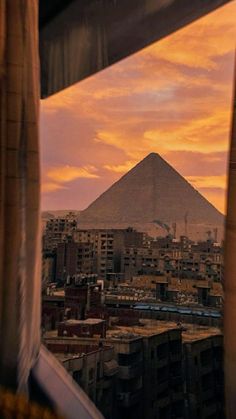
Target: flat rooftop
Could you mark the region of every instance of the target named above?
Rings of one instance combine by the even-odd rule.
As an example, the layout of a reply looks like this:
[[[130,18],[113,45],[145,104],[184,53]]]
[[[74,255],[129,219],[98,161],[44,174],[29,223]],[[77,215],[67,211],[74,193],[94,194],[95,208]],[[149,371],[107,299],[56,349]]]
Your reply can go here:
[[[63,297],[65,296],[65,292],[63,287],[62,289],[53,290],[53,292],[52,296]]]
[[[103,323],[105,320],[98,318],[87,318],[89,319],[82,320],[78,320],[72,319],[66,320],[62,322],[60,322],[66,325],[80,325],[78,324],[85,325],[92,325],[96,324]]]
[[[114,338],[127,339],[149,336],[154,336],[172,330],[181,330],[182,334],[182,339],[183,343],[191,342],[204,339],[213,336],[222,336],[222,333],[220,329],[211,327],[195,325],[191,324],[182,324],[178,325],[174,322],[162,321],[154,320],[142,319],[142,325],[134,326],[117,326],[113,329],[107,330],[107,338]]]
[[[185,343],[197,341],[208,338],[208,337],[217,336],[222,336],[222,331],[218,328],[211,328],[202,326],[194,325],[188,325],[188,327],[182,333],[182,339],[183,343]]]
[[[118,325],[111,329],[107,331],[107,338],[116,338],[127,339],[138,338],[148,336],[154,336],[166,332],[170,330],[179,330],[179,327],[173,322],[162,321],[154,320],[142,319],[140,325],[130,326],[118,326]]]

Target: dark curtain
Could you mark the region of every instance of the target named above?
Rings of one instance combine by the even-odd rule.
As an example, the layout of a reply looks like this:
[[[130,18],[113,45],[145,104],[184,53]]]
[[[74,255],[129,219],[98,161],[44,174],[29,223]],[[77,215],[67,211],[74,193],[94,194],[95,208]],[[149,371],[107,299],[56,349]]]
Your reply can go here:
[[[0,384],[14,388],[20,391],[27,391],[27,381],[30,369],[37,357],[39,349],[40,339],[40,240],[39,210],[40,194],[38,128],[39,94],[38,26],[38,0],[0,0],[0,99],[1,103],[0,112],[0,223]]]

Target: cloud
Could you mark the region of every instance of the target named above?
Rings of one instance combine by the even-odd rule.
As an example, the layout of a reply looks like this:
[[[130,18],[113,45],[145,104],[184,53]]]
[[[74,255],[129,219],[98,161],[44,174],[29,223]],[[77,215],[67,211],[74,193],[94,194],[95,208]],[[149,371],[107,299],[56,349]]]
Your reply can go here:
[[[228,147],[228,138],[230,123],[230,112],[220,109],[215,109],[213,112],[206,115],[197,117],[188,121],[179,122],[177,126],[170,123],[166,126],[144,132],[144,138],[149,139],[149,144],[154,146],[159,142],[161,143],[160,148],[168,150],[199,151],[207,153],[210,151],[214,152],[219,151],[226,151]],[[164,137],[165,141],[162,145],[161,141]]]
[[[220,211],[224,214],[225,214],[226,210],[226,190],[221,188],[198,188],[199,192],[210,202]]]
[[[186,180],[188,180],[196,189],[209,188],[219,188],[224,190],[226,186],[227,179],[227,175],[222,175],[220,176],[186,176]]]
[[[95,167],[91,166],[82,167],[78,167],[66,165],[67,166],[60,166],[53,168],[49,169],[47,173],[47,177],[55,181],[64,183],[72,181],[79,178],[99,178],[99,175],[95,173],[97,170]]]
[[[61,189],[65,189],[66,187],[63,185],[58,184],[53,182],[42,182],[41,187],[41,192],[44,193],[48,193],[56,191]]]
[[[233,1],[160,41],[95,75],[41,102],[41,138],[43,162],[42,171],[45,182],[56,186],[49,186],[54,194],[47,193],[43,200],[44,208],[63,208],[65,202],[74,203],[74,208],[83,208],[141,159],[151,152],[159,153],[184,176],[190,178],[193,185],[221,210],[224,206],[225,199],[223,175],[226,171],[231,116],[233,71],[236,28],[235,23],[236,1]],[[66,184],[67,190],[61,189]],[[153,1],[154,9],[157,2]]]
[[[127,161],[123,164],[117,165],[104,165],[103,167],[108,170],[117,173],[125,173],[132,169],[138,162],[139,161]]]
[[[221,8],[197,21],[191,25],[189,25],[164,39],[143,51],[143,54],[147,53],[153,57],[162,58],[171,63],[183,65],[193,68],[212,70],[216,68],[215,57],[224,54],[235,49],[235,37],[236,33],[235,24],[235,20],[236,6],[234,1],[228,6]]]

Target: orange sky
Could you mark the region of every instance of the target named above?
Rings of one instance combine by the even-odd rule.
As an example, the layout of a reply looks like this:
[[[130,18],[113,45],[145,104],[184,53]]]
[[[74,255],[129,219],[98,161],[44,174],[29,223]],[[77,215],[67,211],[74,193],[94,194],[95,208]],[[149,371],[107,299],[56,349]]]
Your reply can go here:
[[[227,154],[229,138],[232,96],[233,64],[236,34],[235,18],[236,14],[236,0],[228,5],[207,16],[153,45],[90,78],[67,89],[41,102],[42,186],[43,209],[83,209],[114,182],[150,152],[158,152],[185,177],[196,188],[219,209],[224,213]]]

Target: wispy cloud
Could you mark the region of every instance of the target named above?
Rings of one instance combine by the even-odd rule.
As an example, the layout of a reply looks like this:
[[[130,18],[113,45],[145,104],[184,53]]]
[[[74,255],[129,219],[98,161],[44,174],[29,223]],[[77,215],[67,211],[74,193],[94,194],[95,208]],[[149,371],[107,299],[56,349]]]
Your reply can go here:
[[[96,173],[97,169],[93,166],[78,167],[66,165],[67,166],[60,166],[49,169],[47,173],[47,177],[55,181],[63,183],[70,182],[76,179],[81,178],[89,178],[87,179],[95,178],[99,178],[99,175]]]
[[[123,164],[117,165],[104,165],[103,167],[108,170],[117,173],[125,173],[132,169],[138,162],[139,161],[127,161]]]
[[[41,187],[41,192],[44,193],[48,193],[63,189],[67,188],[63,185],[57,183],[51,182],[42,182]]]
[[[198,189],[201,188],[220,188],[224,190],[226,186],[227,179],[226,175],[222,175],[220,176],[187,176],[186,178],[194,187]]]

